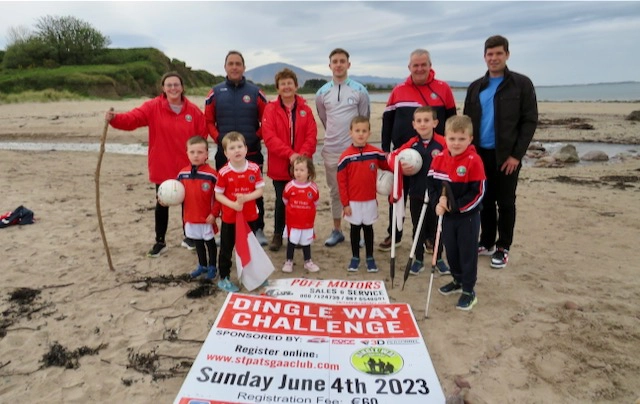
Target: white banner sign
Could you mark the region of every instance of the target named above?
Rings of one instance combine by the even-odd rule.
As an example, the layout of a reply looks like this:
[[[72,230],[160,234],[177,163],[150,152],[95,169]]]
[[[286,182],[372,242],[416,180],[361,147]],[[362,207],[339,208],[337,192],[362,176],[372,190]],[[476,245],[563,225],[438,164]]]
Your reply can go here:
[[[333,304],[286,300],[269,297],[230,293],[190,370],[175,400],[174,404],[228,404],[271,403],[338,404],[414,404],[445,403],[445,398],[419,329],[408,304]]]
[[[263,294],[268,296],[293,300],[333,303],[370,304],[389,303],[389,301],[384,282],[379,280],[366,281],[330,280],[322,280],[299,278],[293,278],[289,279],[283,279],[269,280],[269,284],[264,289]]]

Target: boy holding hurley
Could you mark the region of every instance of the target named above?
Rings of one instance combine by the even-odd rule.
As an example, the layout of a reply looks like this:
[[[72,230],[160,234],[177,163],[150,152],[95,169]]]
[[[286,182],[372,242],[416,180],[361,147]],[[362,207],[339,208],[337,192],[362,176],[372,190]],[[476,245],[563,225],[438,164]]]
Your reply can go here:
[[[462,293],[456,306],[459,310],[470,311],[477,302],[474,289],[476,281],[478,256],[477,252],[480,227],[480,216],[481,202],[484,196],[486,178],[482,161],[471,144],[473,130],[470,117],[464,116],[451,116],[445,123],[445,135],[446,147],[443,152],[434,157],[427,178],[427,183],[431,204],[435,205],[435,211],[438,216],[444,215],[443,222],[442,236],[453,280],[439,289],[440,294],[446,295]],[[446,193],[441,193],[444,187]]]

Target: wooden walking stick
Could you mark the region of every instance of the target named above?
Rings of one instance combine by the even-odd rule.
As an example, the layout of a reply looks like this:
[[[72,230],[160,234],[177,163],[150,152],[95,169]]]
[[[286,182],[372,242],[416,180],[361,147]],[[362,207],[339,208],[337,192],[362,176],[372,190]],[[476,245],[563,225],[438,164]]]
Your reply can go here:
[[[110,271],[115,271],[113,265],[109,248],[104,229],[101,211],[100,200],[100,173],[102,160],[105,150],[106,137],[109,125],[109,121],[105,120],[104,127],[101,138],[101,142],[98,160],[95,175],[96,206],[98,221],[102,239],[107,257]],[[115,109],[110,108],[110,112]]]

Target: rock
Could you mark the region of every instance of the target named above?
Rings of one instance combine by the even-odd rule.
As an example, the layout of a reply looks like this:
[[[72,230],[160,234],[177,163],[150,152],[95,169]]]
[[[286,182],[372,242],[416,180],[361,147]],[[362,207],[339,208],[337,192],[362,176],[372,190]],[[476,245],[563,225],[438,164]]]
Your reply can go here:
[[[530,143],[527,150],[544,151],[546,150],[541,142],[536,142],[538,141]]]
[[[566,163],[575,163],[580,161],[577,151],[574,145],[568,144],[563,146],[558,150],[551,155],[558,161]]]
[[[568,310],[577,310],[582,311],[582,308],[576,303],[572,301],[566,301],[564,305],[564,308]]]
[[[535,159],[540,158],[546,155],[546,151],[542,150],[534,149],[529,149],[526,153],[526,155],[527,157]]]
[[[562,163],[557,162],[555,158],[551,156],[544,156],[539,159],[534,163],[534,167],[543,167],[541,168],[550,167],[561,167]]]
[[[599,150],[594,150],[586,153],[582,156],[580,158],[581,160],[586,161],[608,161],[609,159],[608,155],[604,152]]]
[[[633,111],[624,119],[628,120],[633,121],[640,121],[640,110],[635,110],[637,111]]]
[[[456,376],[454,379],[454,384],[455,382],[456,386],[462,389],[465,388],[469,389],[471,388],[470,383],[461,376]]]

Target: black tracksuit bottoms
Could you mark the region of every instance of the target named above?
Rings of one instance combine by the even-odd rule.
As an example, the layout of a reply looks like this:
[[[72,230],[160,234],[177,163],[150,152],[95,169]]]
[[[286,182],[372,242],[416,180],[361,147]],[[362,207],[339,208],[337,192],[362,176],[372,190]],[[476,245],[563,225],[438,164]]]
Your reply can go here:
[[[476,282],[477,276],[478,252],[478,237],[480,229],[480,212],[476,211],[471,213],[456,215],[445,215],[443,219],[443,227],[441,236],[447,253],[447,258],[450,268],[451,274],[456,282],[461,284],[464,292],[473,292]]]

